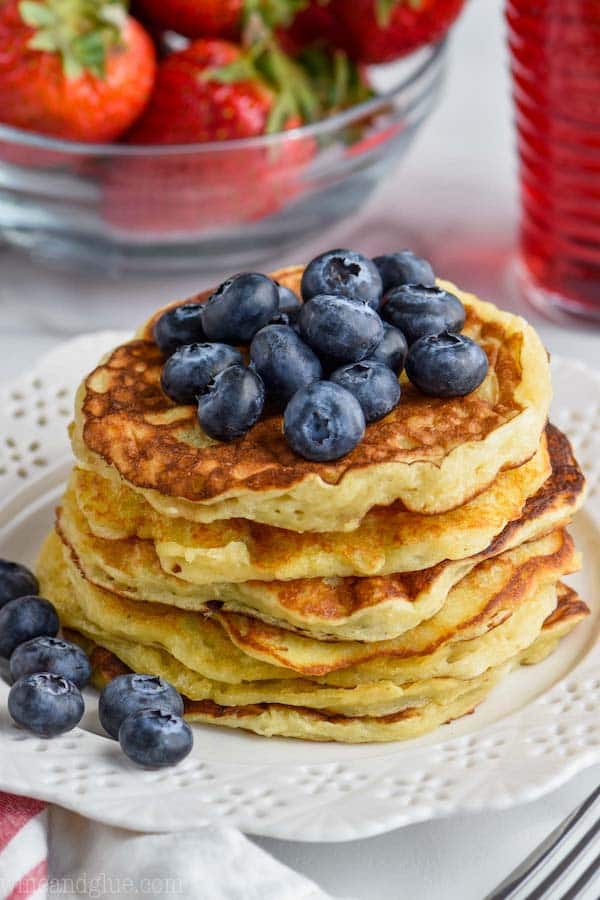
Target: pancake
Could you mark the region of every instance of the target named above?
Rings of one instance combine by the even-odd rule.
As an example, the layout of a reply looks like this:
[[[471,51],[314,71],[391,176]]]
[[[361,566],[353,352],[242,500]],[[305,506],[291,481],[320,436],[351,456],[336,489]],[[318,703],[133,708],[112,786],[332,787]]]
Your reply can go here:
[[[451,590],[442,608],[432,617],[399,637],[386,641],[367,643],[352,641],[322,642],[260,621],[249,616],[220,610],[211,614],[222,625],[231,640],[240,650],[258,660],[285,667],[307,676],[322,675],[375,660],[404,658],[428,655],[448,641],[467,640],[485,633],[507,619],[519,605],[546,585],[554,583],[563,576],[577,570],[581,562],[567,531],[558,531],[536,541],[530,542],[479,564]]]
[[[372,509],[354,532],[296,533],[239,519],[205,525],[191,523],[181,518],[163,517],[138,495],[123,486],[115,490],[107,480],[78,469],[73,475],[73,489],[93,533],[101,537],[137,537],[153,541],[163,569],[197,585],[262,580],[266,581],[321,577],[371,576],[429,568],[446,559],[461,560],[484,550],[510,521],[519,517],[528,498],[542,488],[552,471],[545,439],[537,454],[526,464],[502,474],[491,487],[464,506],[438,516],[428,516],[406,512],[399,503]],[[568,452],[566,439],[553,431],[554,460],[562,459]]]
[[[556,610],[557,600],[556,586],[545,589],[515,613],[506,624],[471,642],[463,642],[458,652],[465,658],[469,655],[470,665],[466,667],[460,665],[458,653],[455,666],[450,660],[443,675],[434,670],[429,677],[424,671],[419,679],[400,683],[384,679],[373,682],[365,681],[353,686],[331,685],[300,677],[292,679],[263,681],[233,685],[208,679],[185,666],[169,653],[156,647],[116,639],[104,633],[83,616],[77,616],[75,624],[81,634],[112,652],[133,671],[157,674],[172,683],[183,695],[192,700],[210,700],[218,705],[235,706],[269,702],[319,709],[351,716],[372,715],[385,715],[410,706],[422,706],[430,702],[449,702],[469,689],[470,681],[492,667],[503,664],[519,652],[528,648],[539,636],[545,619]],[[470,673],[468,678],[463,677],[465,669]]]
[[[495,595],[486,583],[485,572],[478,581],[469,576],[471,587],[455,588],[445,606],[450,610],[413,630],[400,640],[367,645],[354,642],[327,645],[335,655],[309,667],[304,659],[304,674],[321,683],[345,687],[376,681],[389,681],[400,684],[432,677],[470,677],[490,666],[490,659],[501,657],[507,644],[514,647],[532,627],[538,630],[554,604],[546,593],[511,628],[507,627],[496,641],[487,634],[500,629],[520,609],[528,605],[547,588],[552,587],[551,572],[557,578],[574,567],[577,560],[567,535],[559,534],[521,551],[519,558],[497,563],[504,576],[494,578]],[[42,549],[37,569],[42,592],[54,602],[64,625],[93,635],[100,644],[107,638],[131,644],[140,644],[164,650],[189,669],[205,677],[231,684],[252,681],[298,678],[298,674],[284,660],[283,665],[257,660],[228,639],[221,620],[160,605],[131,601],[90,584],[82,575],[76,562],[55,533],[50,534]],[[293,635],[288,632],[291,653],[297,653]],[[486,641],[467,645],[468,639],[485,637]],[[488,602],[473,593],[477,590]]]
[[[190,613],[157,604],[146,604],[129,601],[95,587],[85,581],[55,532],[51,532],[42,546],[37,566],[41,593],[54,603],[63,626],[77,628],[76,620],[80,615],[90,619],[103,632],[124,640],[149,644],[164,648],[184,664],[210,678],[234,684],[247,681],[287,677],[293,678],[294,674],[251,658],[232,645],[219,623],[197,613]]]
[[[531,646],[502,665],[491,669],[466,684],[467,691],[449,702],[432,702],[420,707],[406,707],[398,712],[382,716],[367,716],[357,717],[334,715],[308,708],[274,703],[249,704],[241,706],[220,705],[211,700],[185,701],[185,714],[189,721],[243,729],[267,736],[275,735],[322,741],[360,742],[404,740],[416,737],[470,712],[485,698],[504,675],[517,665],[540,661],[554,649],[558,641],[589,613],[586,606],[571,589],[561,585],[559,589],[559,601],[555,612],[546,619],[542,632]],[[132,671],[116,654],[75,632],[69,632],[68,637],[81,644],[90,655],[93,672],[93,682],[99,688],[118,675]]]
[[[314,463],[295,455],[283,437],[281,416],[267,415],[243,437],[229,444],[213,441],[200,429],[194,407],[174,405],[160,390],[160,372],[164,360],[150,335],[155,316],[133,340],[112,351],[86,379],[78,392],[72,442],[79,465],[139,491],[161,515],[199,522],[243,518],[300,532],[354,530],[370,507],[400,501],[407,510],[431,515],[458,507],[490,485],[499,472],[525,463],[537,450],[548,413],[551,393],[548,359],[537,333],[521,318],[502,311],[441,281],[464,302],[467,315],[465,333],[479,342],[489,356],[490,370],[482,385],[468,397],[448,399],[427,398],[403,378],[403,397],[399,406],[383,419],[368,426],[363,440],[350,454],[332,463]],[[303,268],[299,266],[273,274],[281,283],[298,291]]]
[[[542,536],[566,524],[581,501],[583,493],[583,478],[573,458],[566,438],[554,428],[549,433],[553,471],[552,476],[540,491],[525,504],[521,518],[510,523],[483,552],[464,560],[446,561],[422,572],[402,573],[383,577],[303,579],[291,581],[228,583],[196,586],[162,569],[152,541],[144,540],[106,540],[94,536],[74,499],[73,490],[68,490],[57,513],[57,527],[64,542],[70,546],[86,578],[98,586],[129,598],[178,606],[183,609],[200,610],[220,604],[228,611],[247,613],[271,624],[275,624],[321,639],[344,639],[366,641],[379,641],[393,638],[414,627],[437,612],[454,585],[479,563],[506,550]]]

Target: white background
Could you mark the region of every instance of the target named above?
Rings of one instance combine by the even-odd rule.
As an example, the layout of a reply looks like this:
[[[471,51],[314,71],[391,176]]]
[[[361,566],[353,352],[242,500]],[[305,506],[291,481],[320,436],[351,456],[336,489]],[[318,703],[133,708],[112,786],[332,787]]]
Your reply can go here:
[[[431,257],[439,274],[504,306],[523,309],[515,284],[513,257],[516,210],[516,180],[513,156],[507,64],[499,0],[472,0],[453,36],[449,75],[442,103],[425,127],[392,182],[384,186],[361,219],[320,238],[314,249],[345,243],[372,253],[408,245]],[[406,897],[418,900],[480,900],[599,782],[599,769],[578,776],[561,790],[540,801],[512,811],[475,815],[409,827],[378,838],[347,844],[310,845],[262,839],[257,842],[280,859],[311,877],[336,897],[378,900]],[[0,248],[0,377],[6,380],[20,373],[44,351],[62,340],[66,333],[100,328],[133,326],[161,302],[196,291],[203,286],[195,277],[143,282],[112,283],[81,275],[63,276],[41,269],[16,252]],[[525,312],[539,328],[550,350],[574,357],[600,368],[600,332],[541,320],[531,309]],[[273,261],[278,265],[307,258],[312,248],[301,248],[294,258]]]

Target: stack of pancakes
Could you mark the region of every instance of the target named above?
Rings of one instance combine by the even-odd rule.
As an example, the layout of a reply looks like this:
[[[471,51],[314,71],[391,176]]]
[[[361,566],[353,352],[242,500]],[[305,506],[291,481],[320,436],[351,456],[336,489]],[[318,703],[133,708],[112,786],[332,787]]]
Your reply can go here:
[[[161,354],[152,337],[153,318],[132,341],[111,352],[84,382],[78,394],[72,436],[76,465],[38,564],[43,593],[55,603],[65,628],[90,651],[97,684],[128,670],[162,675],[183,693],[189,720],[249,729],[260,734],[352,742],[397,740],[412,737],[470,712],[515,666],[542,660],[589,610],[561,580],[581,563],[566,527],[584,498],[584,480],[565,437],[546,422],[551,394],[548,358],[534,330],[521,319],[442,283],[460,297],[468,311],[465,332],[485,348],[491,365],[487,378],[476,392],[462,399],[428,399],[402,378],[403,400],[391,414],[368,427],[364,440],[348,456],[331,463],[313,463],[296,456],[283,439],[281,415],[267,415],[244,437],[227,445],[212,440],[199,428],[194,408],[174,405],[160,390]],[[298,293],[302,269],[296,266],[272,276]]]

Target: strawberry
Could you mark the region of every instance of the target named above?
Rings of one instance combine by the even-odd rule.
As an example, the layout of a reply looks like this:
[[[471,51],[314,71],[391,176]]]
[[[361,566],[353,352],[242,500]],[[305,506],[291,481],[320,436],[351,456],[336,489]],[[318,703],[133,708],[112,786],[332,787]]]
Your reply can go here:
[[[298,137],[282,143],[240,149],[235,146],[192,150],[175,158],[169,154],[129,159],[111,170],[105,183],[105,217],[114,225],[146,235],[201,232],[211,228],[257,219],[277,210],[300,189],[300,176],[316,150],[312,138]],[[199,39],[159,64],[155,90],[145,112],[126,138],[130,144],[194,144],[247,138],[299,125],[309,113],[308,89],[291,61],[274,47],[266,54],[273,82],[268,82],[251,57],[234,44],[218,40]],[[278,90],[272,85],[285,82],[285,87]]]
[[[274,101],[274,94],[252,69],[251,64],[235,44],[219,40],[198,39],[186,48],[167,57],[159,64],[154,91],[145,111],[128,136],[129,143],[160,144],[182,144],[250,137],[265,132]],[[217,72],[226,68],[231,73],[231,78],[216,77]]]
[[[295,53],[314,43],[328,44],[334,47],[344,47],[344,38],[340,24],[336,19],[332,11],[329,0],[309,0],[305,7],[299,10],[291,23],[288,27],[282,26],[278,31],[278,35],[282,44],[287,52]]]
[[[134,13],[153,26],[165,30],[172,30],[190,38],[207,37],[235,40],[240,38],[247,29],[254,30],[254,24],[258,19],[260,25],[270,27],[280,24],[289,24],[297,10],[306,4],[307,0],[135,0]]]
[[[342,30],[344,43],[351,55],[358,61],[371,64],[388,62],[403,56],[426,44],[442,38],[462,9],[465,0],[351,0],[331,0],[330,11],[339,23]]]
[[[145,106],[153,86],[155,71],[154,45],[140,24],[127,15],[123,0],[42,0],[36,1],[0,0],[0,121],[16,127],[70,140],[90,142],[106,142],[114,140],[130,127]]]

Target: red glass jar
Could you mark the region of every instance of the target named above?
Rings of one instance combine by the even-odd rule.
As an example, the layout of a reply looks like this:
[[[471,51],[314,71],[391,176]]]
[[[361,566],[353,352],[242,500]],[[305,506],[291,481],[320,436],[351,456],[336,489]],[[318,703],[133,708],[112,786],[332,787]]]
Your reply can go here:
[[[600,320],[600,0],[508,0],[506,7],[519,155],[522,212],[520,242],[523,282],[527,296],[538,305],[551,306]]]

